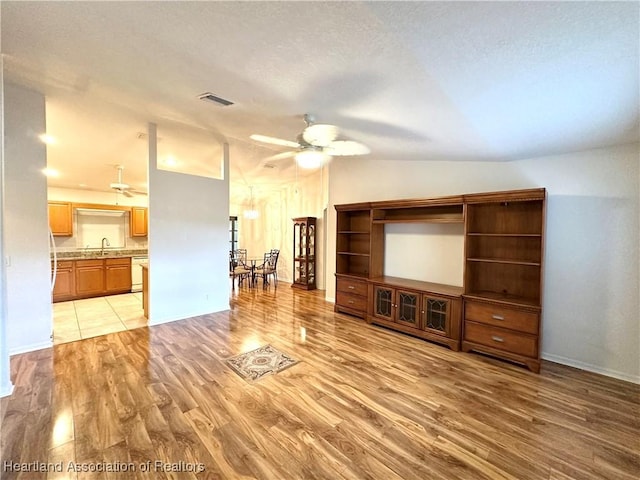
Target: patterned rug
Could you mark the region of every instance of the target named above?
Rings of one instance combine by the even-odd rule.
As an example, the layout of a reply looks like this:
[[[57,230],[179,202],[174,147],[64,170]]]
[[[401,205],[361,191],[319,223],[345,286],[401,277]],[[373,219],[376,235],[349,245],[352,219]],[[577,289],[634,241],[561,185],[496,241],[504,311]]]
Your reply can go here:
[[[238,355],[226,359],[226,363],[230,367],[239,375],[246,380],[254,381],[269,375],[277,373],[299,362],[280,351],[270,345],[266,345],[257,349]]]

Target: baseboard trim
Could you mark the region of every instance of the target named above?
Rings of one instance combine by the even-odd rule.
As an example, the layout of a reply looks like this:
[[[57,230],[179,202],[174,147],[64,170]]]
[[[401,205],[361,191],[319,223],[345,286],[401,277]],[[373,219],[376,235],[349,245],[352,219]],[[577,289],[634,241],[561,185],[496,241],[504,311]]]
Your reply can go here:
[[[26,353],[38,350],[46,349],[47,348],[52,348],[53,344],[52,340],[47,340],[49,341],[13,348],[9,349],[9,355],[12,356],[18,354]]]
[[[633,383],[640,384],[640,376],[635,376],[609,369],[564,357],[552,354],[542,353],[541,358],[553,362],[606,376]]]
[[[226,306],[216,310],[212,311],[194,312],[186,314],[182,314],[177,317],[169,317],[158,319],[149,320],[148,326],[154,326],[177,321],[184,320],[194,317],[205,315],[218,313],[230,310],[228,303]]]

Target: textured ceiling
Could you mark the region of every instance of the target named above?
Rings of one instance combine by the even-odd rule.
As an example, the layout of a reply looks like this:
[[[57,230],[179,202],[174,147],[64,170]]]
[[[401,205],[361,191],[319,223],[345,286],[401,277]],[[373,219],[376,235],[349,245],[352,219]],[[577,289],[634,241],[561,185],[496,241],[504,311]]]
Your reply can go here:
[[[263,169],[264,158],[287,149],[263,146],[248,139],[254,133],[294,140],[303,127],[302,114],[312,112],[319,122],[337,124],[345,137],[369,145],[372,158],[387,160],[476,160],[503,161],[639,141],[639,2],[94,2],[1,2],[2,50],[7,80],[44,92],[47,98],[47,129],[60,140],[48,149],[48,162],[63,173],[53,184],[76,187],[80,183],[101,189],[114,174],[113,164],[125,164],[126,182],[143,189],[146,181],[145,143],[137,138],[150,121],[158,123],[160,137],[187,140],[181,154],[201,164],[218,155],[221,141],[230,143],[232,191],[242,185],[257,185],[256,193],[293,180],[296,172],[291,159],[277,161],[275,169]],[[196,99],[207,90],[236,103],[224,109]]]

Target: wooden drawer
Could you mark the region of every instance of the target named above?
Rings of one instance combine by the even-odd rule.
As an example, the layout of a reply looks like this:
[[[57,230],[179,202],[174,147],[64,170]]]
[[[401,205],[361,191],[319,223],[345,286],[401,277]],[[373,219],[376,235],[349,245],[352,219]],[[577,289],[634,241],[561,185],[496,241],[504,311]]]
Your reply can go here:
[[[365,312],[367,308],[367,296],[354,295],[347,293],[341,292],[337,292],[336,297],[336,304],[339,306],[363,312]]]
[[[465,322],[464,336],[464,340],[477,343],[501,350],[529,357],[537,357],[537,337],[531,336],[500,328],[473,322]]]
[[[76,267],[82,268],[83,267],[103,267],[104,263],[104,259],[88,259],[84,260],[76,260]]]
[[[337,291],[356,295],[367,296],[367,281],[356,280],[348,278],[337,278]]]
[[[73,260],[58,260],[57,263],[57,267],[58,269],[67,268],[73,268]],[[55,262],[51,262],[53,267],[53,263]]]
[[[131,257],[124,257],[120,258],[110,258],[105,260],[106,267],[107,266],[126,266],[131,264]]]
[[[524,311],[498,305],[465,301],[465,320],[486,324],[519,331],[536,335],[538,334],[539,314],[534,312]]]

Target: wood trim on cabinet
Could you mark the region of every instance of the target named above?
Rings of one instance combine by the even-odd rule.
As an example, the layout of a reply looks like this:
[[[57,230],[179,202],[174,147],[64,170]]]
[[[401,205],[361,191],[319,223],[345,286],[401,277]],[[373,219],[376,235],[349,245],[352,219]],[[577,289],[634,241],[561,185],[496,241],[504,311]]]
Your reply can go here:
[[[111,205],[105,204],[80,203],[75,203],[75,202],[71,204],[74,209],[80,208],[85,209],[105,210],[109,210],[129,212],[131,208],[130,206]]]
[[[507,191],[488,192],[482,193],[466,194],[462,196],[464,203],[484,203],[499,202],[522,201],[544,200],[546,197],[546,188],[536,188],[534,189],[527,189]]]

